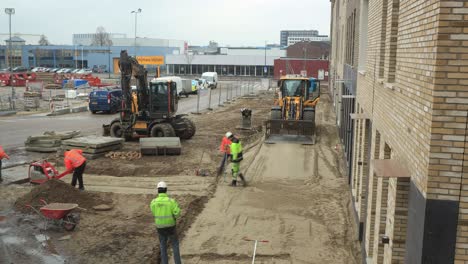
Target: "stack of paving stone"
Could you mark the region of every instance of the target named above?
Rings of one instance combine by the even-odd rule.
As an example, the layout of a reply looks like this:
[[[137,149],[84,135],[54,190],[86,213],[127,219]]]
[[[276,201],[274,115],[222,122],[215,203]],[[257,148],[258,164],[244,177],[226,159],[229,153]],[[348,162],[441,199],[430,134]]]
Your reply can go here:
[[[140,138],[140,152],[144,155],[181,155],[181,145],[179,137],[150,137],[148,138]]]
[[[86,158],[90,159],[94,159],[105,156],[106,153],[110,151],[120,150],[123,147],[124,139],[120,138],[107,137],[97,136],[86,136],[62,141],[62,149],[65,151],[72,149],[79,149],[83,150],[83,154]]]
[[[62,144],[62,140],[72,139],[80,134],[80,131],[65,131],[61,132],[51,131],[46,131],[43,135],[37,136],[29,136],[25,142],[25,150],[33,152],[55,152],[60,149]]]

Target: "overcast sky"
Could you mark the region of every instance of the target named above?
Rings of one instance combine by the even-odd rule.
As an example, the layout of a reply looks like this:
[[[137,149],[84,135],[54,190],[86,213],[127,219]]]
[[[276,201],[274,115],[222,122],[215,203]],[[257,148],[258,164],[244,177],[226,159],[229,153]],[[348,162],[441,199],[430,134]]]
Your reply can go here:
[[[142,8],[142,13],[138,15],[137,37],[163,38],[185,40],[191,45],[207,45],[210,39],[216,41],[221,45],[242,46],[252,45],[261,47],[266,42],[279,44],[280,30],[289,29],[314,29],[319,30],[320,34],[329,35],[330,21],[330,0],[132,0],[2,0],[0,18],[0,33],[8,33],[8,16],[2,10],[6,7],[16,8],[16,14],[12,16],[12,32],[27,34],[45,34],[52,44],[72,44],[72,33],[95,33],[97,26],[103,26],[107,32],[120,33],[126,33],[128,37],[134,37],[134,15],[130,11]]]

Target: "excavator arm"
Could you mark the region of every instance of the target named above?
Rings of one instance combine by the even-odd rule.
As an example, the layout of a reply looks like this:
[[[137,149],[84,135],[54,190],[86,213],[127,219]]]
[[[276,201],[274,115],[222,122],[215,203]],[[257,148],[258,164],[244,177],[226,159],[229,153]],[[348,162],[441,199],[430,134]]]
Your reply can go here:
[[[135,109],[137,109],[138,115],[143,115],[147,114],[148,110],[149,102],[149,97],[147,75],[147,71],[143,66],[139,64],[136,58],[128,56],[127,50],[122,50],[120,54],[119,66],[121,73],[121,87],[123,94],[123,100],[124,102],[122,110],[128,117],[132,115],[132,105],[134,102],[131,89],[131,79],[132,75],[136,80],[137,84],[137,105],[133,107]]]

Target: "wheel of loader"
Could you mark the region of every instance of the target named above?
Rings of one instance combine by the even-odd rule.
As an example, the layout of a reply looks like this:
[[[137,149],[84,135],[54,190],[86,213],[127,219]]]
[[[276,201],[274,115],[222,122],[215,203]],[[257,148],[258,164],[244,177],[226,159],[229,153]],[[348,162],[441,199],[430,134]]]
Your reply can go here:
[[[281,109],[273,109],[271,110],[270,133],[273,134],[280,134],[281,126]],[[278,120],[276,123],[275,120]]]
[[[278,110],[274,109],[276,110],[271,110],[271,119],[274,120],[281,119],[281,111],[279,108]]]
[[[157,124],[152,127],[150,133],[151,137],[175,137],[176,135],[174,129],[171,124],[167,123],[159,123],[161,124]]]
[[[305,125],[304,128],[304,134],[308,135],[312,135],[314,133],[315,127],[315,111],[312,109],[309,110],[307,109],[304,110],[303,119],[305,121],[312,121],[311,125]]]
[[[112,124],[110,128],[110,133],[111,137],[121,138],[123,136],[123,132],[124,132],[122,127],[120,123],[118,122],[116,122]]]
[[[305,109],[304,112],[303,116],[303,120],[308,121],[314,121],[315,124],[315,111],[311,109],[312,110]]]
[[[195,134],[196,130],[196,127],[192,120],[185,118],[182,117],[177,119],[172,123],[173,127],[175,130],[176,135],[182,139],[188,139],[192,138]]]

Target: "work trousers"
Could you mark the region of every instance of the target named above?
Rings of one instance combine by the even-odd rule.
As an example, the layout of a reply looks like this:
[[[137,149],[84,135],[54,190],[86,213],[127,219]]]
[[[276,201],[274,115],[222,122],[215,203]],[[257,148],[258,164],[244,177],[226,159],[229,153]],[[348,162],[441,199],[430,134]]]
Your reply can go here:
[[[168,264],[167,245],[168,240],[172,241],[171,242],[173,252],[174,262],[176,264],[181,264],[181,260],[179,248],[179,243],[176,231],[176,227],[172,227],[164,228],[159,228],[157,229],[159,237],[160,243],[161,260],[161,264]]]
[[[83,164],[78,167],[74,169],[71,185],[74,187],[76,186],[77,179],[78,181],[79,187],[80,189],[84,189],[83,176],[84,171],[86,166],[86,160]]]
[[[231,162],[232,179],[233,180],[237,181],[237,177],[240,171],[240,162]]]
[[[223,156],[223,158],[218,169],[218,172],[221,173],[223,172],[228,159],[230,155],[231,154],[224,153]]]

